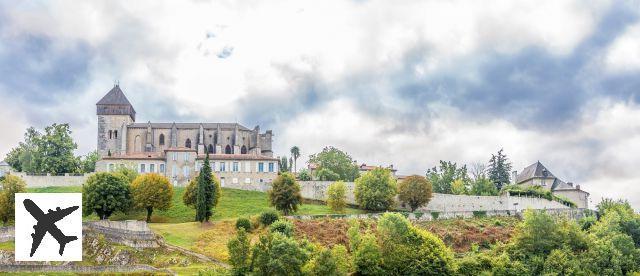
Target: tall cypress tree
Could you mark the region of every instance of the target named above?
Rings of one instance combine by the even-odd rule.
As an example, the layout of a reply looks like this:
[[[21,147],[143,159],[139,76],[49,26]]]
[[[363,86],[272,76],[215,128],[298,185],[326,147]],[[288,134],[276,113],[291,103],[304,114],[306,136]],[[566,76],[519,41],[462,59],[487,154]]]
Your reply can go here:
[[[212,214],[212,206],[215,190],[215,185],[213,184],[211,167],[210,166],[208,153],[207,154],[203,166],[200,171],[198,178],[198,183],[196,191],[196,220],[200,222],[208,222]]]

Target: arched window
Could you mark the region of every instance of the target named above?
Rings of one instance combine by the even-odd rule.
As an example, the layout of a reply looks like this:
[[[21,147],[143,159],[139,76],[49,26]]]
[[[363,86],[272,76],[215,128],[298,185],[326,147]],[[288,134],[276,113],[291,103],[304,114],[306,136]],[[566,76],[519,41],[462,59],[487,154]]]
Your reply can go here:
[[[114,138],[117,139],[118,137],[118,131],[116,130],[114,130]]]
[[[164,134],[160,134],[159,139],[159,145],[161,145],[161,146],[165,144],[165,138]]]
[[[212,144],[209,144],[208,147],[208,153],[214,154],[212,153],[214,153],[214,149]]]
[[[243,145],[241,148],[241,154],[247,154],[247,150],[246,146]]]
[[[230,145],[227,145],[225,148],[225,154],[230,154],[232,153],[232,149],[231,149]]]
[[[191,141],[188,137],[187,140],[185,142],[185,147],[187,148],[191,148]]]
[[[110,130],[108,131],[109,135],[109,139],[112,139],[112,130]]]
[[[134,152],[141,152],[142,150],[142,142],[140,137],[139,135],[135,137],[134,142]]]

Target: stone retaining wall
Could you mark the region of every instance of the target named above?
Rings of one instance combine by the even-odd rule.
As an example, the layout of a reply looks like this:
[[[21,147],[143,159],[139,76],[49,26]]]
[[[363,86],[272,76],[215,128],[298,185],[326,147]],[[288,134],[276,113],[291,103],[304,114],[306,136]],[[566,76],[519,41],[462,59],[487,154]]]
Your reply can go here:
[[[21,178],[25,181],[27,187],[31,188],[48,187],[81,186],[85,183],[87,178],[93,174],[72,175],[74,174],[56,175],[52,175],[48,174],[44,175],[29,175],[25,173],[15,172],[10,173]]]
[[[159,274],[173,274],[170,270],[160,269],[147,265],[125,265],[89,266],[67,265],[57,265],[35,264],[17,264],[15,265],[0,265],[0,271],[5,272],[64,272],[87,273],[122,273],[145,272],[152,272],[154,275]]]
[[[536,197],[520,197],[507,195],[495,196],[481,196],[445,194],[433,193],[432,200],[425,206],[417,210],[423,212],[435,211],[440,212],[462,212],[485,211],[491,211],[495,212],[508,210],[514,212],[526,209],[570,209],[570,208],[558,202]],[[327,188],[334,182],[328,181],[300,181],[301,193],[303,198],[314,200],[325,201]],[[345,182],[346,190],[346,200],[348,204],[357,204],[354,195],[355,182]],[[402,206],[395,207],[402,209]]]
[[[407,217],[407,219],[414,221],[429,221],[438,219],[471,218],[477,216],[484,216],[488,217],[497,216],[515,216],[520,217],[523,215],[523,211],[501,210],[496,210],[492,211],[479,211],[449,212],[439,212],[435,211],[431,212],[399,212]],[[341,214],[319,215],[310,215],[288,216],[288,218],[305,220],[326,218],[343,219],[378,219],[383,213],[367,213],[365,214],[353,214],[349,215]],[[574,220],[576,220],[586,216],[587,209],[546,209],[545,212],[554,216],[563,217]]]
[[[15,237],[14,227],[12,226],[8,226],[10,227],[0,227],[0,242],[2,242],[13,241]]]
[[[90,236],[102,235],[109,241],[129,246],[135,248],[156,248],[160,246],[157,238],[154,232],[150,229],[145,221],[136,221],[132,220],[124,221],[113,221],[103,220],[101,221],[87,222],[83,223],[83,234]]]

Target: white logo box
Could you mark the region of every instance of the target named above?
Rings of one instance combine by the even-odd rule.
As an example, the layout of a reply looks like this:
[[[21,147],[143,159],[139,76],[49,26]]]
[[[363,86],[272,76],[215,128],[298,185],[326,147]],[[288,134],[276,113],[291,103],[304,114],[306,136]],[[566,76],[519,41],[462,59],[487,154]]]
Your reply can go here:
[[[15,261],[82,261],[82,193],[17,193],[15,196]],[[52,224],[60,230],[59,232],[45,219],[40,219],[41,223],[39,228],[44,229],[45,233],[40,244],[32,256],[30,256],[33,242],[32,234],[35,234],[34,226],[38,224],[38,220],[29,212],[25,206],[25,200],[29,199],[41,210],[43,214],[39,214],[50,219],[60,219]],[[59,254],[60,246],[59,242],[54,238],[54,234],[59,237],[63,237],[63,243],[65,243],[63,254]],[[62,218],[59,218],[67,213],[72,209],[66,209],[74,206],[78,206],[78,208]],[[34,209],[32,204],[26,204],[31,206],[32,212]],[[71,241],[73,235],[78,238]],[[57,233],[52,234],[52,231]]]

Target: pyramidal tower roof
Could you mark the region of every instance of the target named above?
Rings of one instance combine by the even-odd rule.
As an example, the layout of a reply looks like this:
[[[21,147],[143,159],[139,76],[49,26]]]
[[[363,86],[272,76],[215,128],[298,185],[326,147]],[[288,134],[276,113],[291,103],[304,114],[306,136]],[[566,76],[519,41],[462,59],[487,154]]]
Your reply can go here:
[[[97,115],[129,115],[135,122],[135,110],[127,98],[124,93],[120,88],[118,84],[117,84],[96,104],[97,108]]]
[[[118,84],[117,84],[96,104],[99,105],[127,105],[131,106],[131,104],[128,100],[123,92],[120,88]]]

